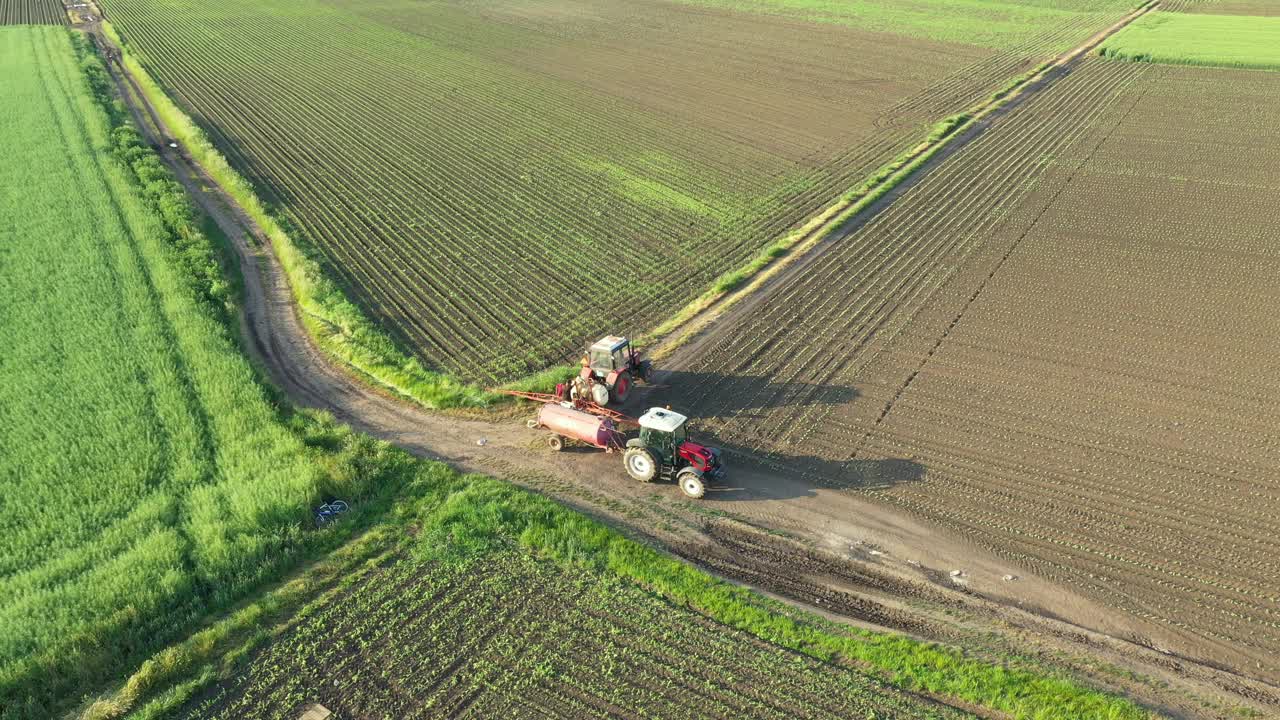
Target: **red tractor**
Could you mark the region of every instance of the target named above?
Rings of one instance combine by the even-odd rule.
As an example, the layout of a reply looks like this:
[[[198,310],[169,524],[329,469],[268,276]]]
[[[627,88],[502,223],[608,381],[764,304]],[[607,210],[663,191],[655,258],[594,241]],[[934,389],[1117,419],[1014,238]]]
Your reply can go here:
[[[631,347],[628,338],[617,336],[606,336],[592,345],[583,357],[581,370],[570,386],[570,398],[575,399],[581,397],[602,406],[610,404],[623,404],[626,400],[635,381],[648,381],[652,371],[651,361],[640,358],[640,354]]]
[[[687,417],[670,409],[652,408],[638,419],[640,429],[639,437],[627,441],[623,458],[625,469],[633,479],[643,482],[650,482],[658,478],[675,481],[686,495],[694,499],[704,497],[707,482],[723,480],[725,470],[720,451],[688,440],[686,425]]]

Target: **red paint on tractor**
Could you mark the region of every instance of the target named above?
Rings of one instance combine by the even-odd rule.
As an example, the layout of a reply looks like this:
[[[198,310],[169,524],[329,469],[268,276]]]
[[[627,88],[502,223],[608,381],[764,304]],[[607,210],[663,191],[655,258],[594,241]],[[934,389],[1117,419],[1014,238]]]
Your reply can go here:
[[[679,455],[690,463],[694,468],[700,472],[706,472],[713,465],[715,457],[714,451],[707,447],[688,441],[680,445],[678,451]]]

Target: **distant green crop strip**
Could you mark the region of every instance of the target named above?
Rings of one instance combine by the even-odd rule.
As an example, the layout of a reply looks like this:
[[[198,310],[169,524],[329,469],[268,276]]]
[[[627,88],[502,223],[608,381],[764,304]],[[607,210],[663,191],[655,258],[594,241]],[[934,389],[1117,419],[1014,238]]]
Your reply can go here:
[[[1280,17],[1263,17],[1211,15],[1155,12],[1140,18],[1103,44],[1099,51],[1100,56],[1116,59],[1171,64],[1271,70],[1280,69]]]

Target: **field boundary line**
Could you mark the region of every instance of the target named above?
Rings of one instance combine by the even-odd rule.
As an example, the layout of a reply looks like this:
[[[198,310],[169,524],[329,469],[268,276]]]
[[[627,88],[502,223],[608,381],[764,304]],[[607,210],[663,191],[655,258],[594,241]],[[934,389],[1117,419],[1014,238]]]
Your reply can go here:
[[[1015,105],[1044,87],[1064,69],[1104,42],[1114,34],[1159,5],[1159,0],[1151,0],[1074,48],[1012,80],[982,103],[938,123],[929,136],[872,175],[862,186],[844,195],[793,233],[768,246],[746,265],[721,277],[712,288],[679,311],[669,320],[643,336],[642,341],[654,345],[649,357],[658,360],[670,357],[740,302],[761,293],[785,270],[801,267],[819,254],[814,250],[826,242],[838,239],[853,231],[894,199],[904,182],[918,180],[919,171],[939,162],[977,136],[994,115]]]

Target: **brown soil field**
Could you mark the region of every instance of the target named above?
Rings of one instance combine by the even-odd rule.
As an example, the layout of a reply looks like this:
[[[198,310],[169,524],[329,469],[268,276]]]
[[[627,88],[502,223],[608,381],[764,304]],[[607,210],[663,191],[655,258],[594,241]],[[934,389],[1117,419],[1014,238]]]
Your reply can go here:
[[[1145,622],[1155,634],[1132,640],[1274,682],[1280,677],[1280,618],[1277,614],[1280,491],[1278,487],[1280,413],[1277,298],[1280,233],[1274,219],[1280,132],[1272,121],[1280,107],[1280,76],[1259,72],[1174,68],[1089,60],[991,125],[864,225],[833,241],[677,356],[671,402],[698,415],[727,446],[833,486],[866,492],[953,529],[1043,577],[1052,578]]]

